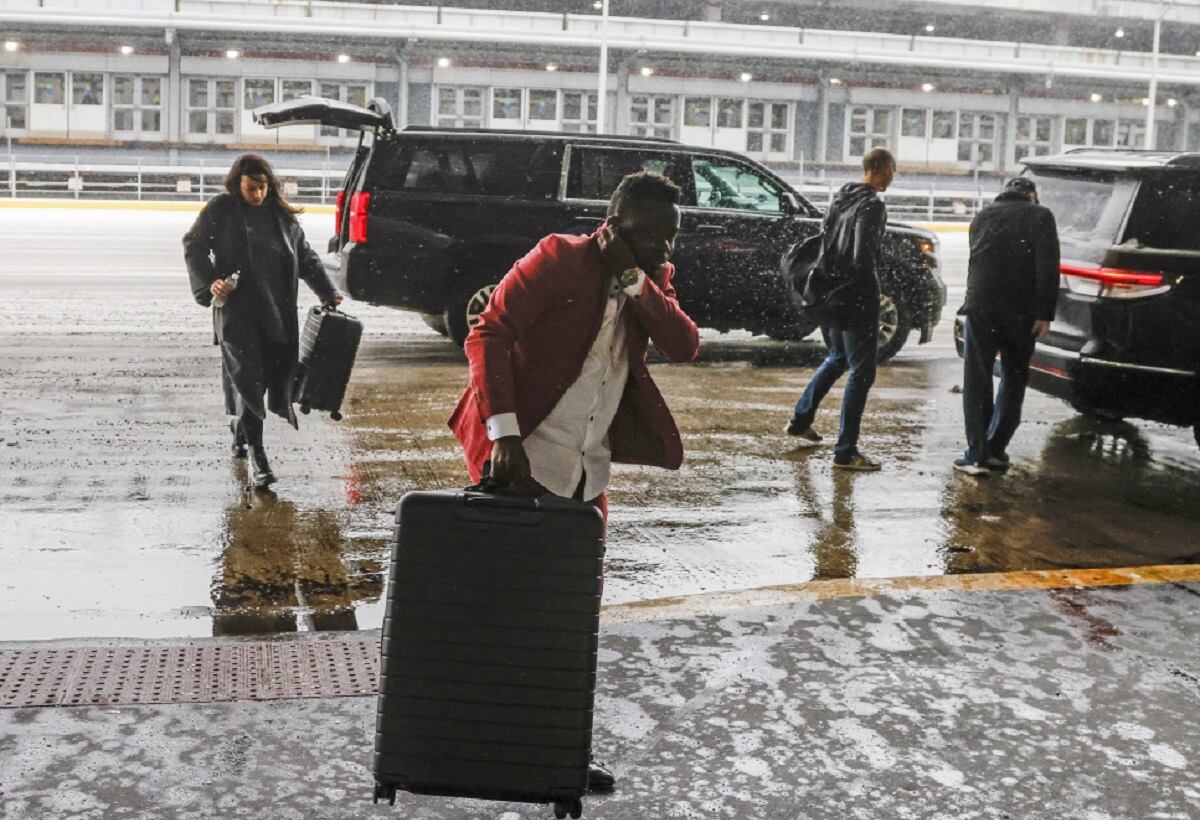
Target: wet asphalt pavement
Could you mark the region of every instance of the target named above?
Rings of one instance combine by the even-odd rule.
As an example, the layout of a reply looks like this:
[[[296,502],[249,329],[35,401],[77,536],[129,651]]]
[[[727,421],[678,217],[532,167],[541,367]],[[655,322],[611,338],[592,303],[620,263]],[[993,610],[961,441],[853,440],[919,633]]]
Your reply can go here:
[[[412,314],[350,303],[343,307],[365,321],[366,334],[342,423],[302,416],[299,434],[272,418],[265,436],[279,480],[274,497],[244,493],[244,465],[230,460],[209,316],[191,301],[178,242],[193,213],[22,208],[0,210],[0,464],[0,641],[101,636],[176,637],[376,628],[382,620],[381,596],[393,507],[405,491],[462,485],[465,477],[458,449],[444,422],[467,377],[461,353]],[[1200,562],[1200,457],[1189,431],[1146,423],[1104,424],[1081,418],[1063,403],[1030,392],[1009,475],[980,482],[951,472],[950,463],[961,449],[960,366],[951,339],[952,312],[965,278],[965,235],[947,233],[942,247],[951,302],[933,344],[909,346],[879,373],[864,422],[862,448],[886,465],[879,475],[849,475],[830,471],[831,450],[797,451],[779,430],[821,355],[817,344],[784,345],[742,334],[705,333],[701,362],[690,366],[655,365],[652,370],[682,429],[687,456],[680,473],[617,467],[613,483],[606,602],[614,603],[818,579]],[[304,218],[312,245],[323,248],[332,216],[317,213]],[[815,425],[830,438],[836,433],[836,392]]]

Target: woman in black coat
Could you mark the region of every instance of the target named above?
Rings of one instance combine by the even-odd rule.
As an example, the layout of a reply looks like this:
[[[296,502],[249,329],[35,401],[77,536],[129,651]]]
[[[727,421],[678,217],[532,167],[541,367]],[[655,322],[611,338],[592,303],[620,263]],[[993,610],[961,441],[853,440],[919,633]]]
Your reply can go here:
[[[221,348],[226,413],[233,416],[234,456],[245,457],[249,449],[251,486],[261,490],[275,481],[263,445],[263,422],[268,410],[297,426],[292,404],[292,379],[298,356],[299,330],[297,312],[298,280],[303,279],[325,306],[335,306],[342,301],[324,269],[319,256],[310,248],[296,217],[300,211],[288,203],[269,163],[259,155],[247,154],[236,159],[225,179],[223,191],[207,203],[182,241],[194,298],[203,307],[211,306],[214,296],[226,299],[224,306],[213,308],[215,341]],[[240,275],[235,290],[225,281],[235,272]]]

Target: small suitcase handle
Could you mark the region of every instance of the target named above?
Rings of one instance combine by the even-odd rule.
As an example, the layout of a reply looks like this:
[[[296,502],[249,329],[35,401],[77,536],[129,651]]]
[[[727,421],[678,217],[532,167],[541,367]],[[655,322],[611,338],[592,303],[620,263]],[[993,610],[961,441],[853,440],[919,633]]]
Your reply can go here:
[[[491,460],[484,462],[479,482],[465,488],[465,503],[467,507],[515,510],[527,512],[538,512],[540,508],[538,497],[510,494],[508,485],[497,480],[491,473]]]

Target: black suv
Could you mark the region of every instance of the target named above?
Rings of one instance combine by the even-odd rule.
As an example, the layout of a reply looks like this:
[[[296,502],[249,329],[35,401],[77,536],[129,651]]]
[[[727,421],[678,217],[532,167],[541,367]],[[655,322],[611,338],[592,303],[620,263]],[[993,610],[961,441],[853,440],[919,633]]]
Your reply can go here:
[[[1056,156],[1025,159],[1027,174],[1037,182],[1040,201],[1055,213],[1062,251],[1061,277],[1055,319],[1049,334],[1036,348],[1029,382],[1034,388],[1063,399],[1082,413],[1109,419],[1137,418],[1191,427],[1200,444],[1200,153],[1081,149]]]
[[[547,233],[590,233],[602,222],[610,195],[623,175],[643,169],[661,172],[681,186],[683,219],[673,258],[680,304],[699,325],[724,331],[738,328],[780,339],[800,339],[815,329],[795,312],[777,274],[781,253],[792,243],[819,230],[820,212],[767,168],[733,152],[685,146],[669,140],[572,133],[414,127],[396,130],[387,104],[377,98],[366,108],[310,97],[264,106],[254,116],[265,127],[312,122],[363,131],[358,148],[338,196],[337,235],[329,246],[340,257],[334,280],[354,299],[421,312],[429,324],[461,344],[499,279]],[[930,340],[945,300],[934,234],[910,226],[890,225],[880,273],[882,287],[880,359],[890,358],[904,345],[911,330],[920,329],[922,343]]]

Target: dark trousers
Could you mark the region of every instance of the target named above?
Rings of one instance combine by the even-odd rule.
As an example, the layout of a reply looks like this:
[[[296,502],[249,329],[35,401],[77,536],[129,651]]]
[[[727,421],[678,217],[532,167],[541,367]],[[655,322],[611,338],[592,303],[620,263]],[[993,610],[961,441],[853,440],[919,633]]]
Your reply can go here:
[[[264,420],[256,415],[244,406],[236,421],[236,432],[239,441],[254,449],[261,449],[263,445],[263,438]]]
[[[804,429],[812,425],[821,402],[840,377],[848,370],[849,374],[843,396],[838,440],[835,446],[835,457],[848,458],[856,452],[862,418],[869,391],[876,377],[878,337],[878,313],[860,320],[843,325],[834,324],[824,329],[829,352],[795,406],[791,422],[796,429]]]
[[[1029,364],[1034,351],[1033,320],[1020,318],[1001,319],[979,311],[966,315],[964,323],[964,371],[963,398],[965,425],[968,446],[965,454],[966,460],[982,465],[990,457],[1004,454],[1020,422],[1021,411],[1029,375]],[[1001,357],[1001,376],[998,390],[993,396],[993,375],[997,354]]]

